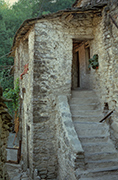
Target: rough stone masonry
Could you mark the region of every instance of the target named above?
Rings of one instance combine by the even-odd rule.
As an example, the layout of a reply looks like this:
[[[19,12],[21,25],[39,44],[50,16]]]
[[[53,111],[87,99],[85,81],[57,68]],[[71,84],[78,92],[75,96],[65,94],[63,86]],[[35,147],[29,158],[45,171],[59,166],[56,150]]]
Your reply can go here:
[[[6,152],[7,140],[9,133],[9,128],[11,125],[11,120],[12,118],[8,112],[8,109],[5,103],[3,102],[7,101],[9,101],[2,97],[3,94],[1,86],[0,89],[0,179],[5,180],[9,180],[8,174],[7,173],[5,164],[6,162],[6,156],[7,156]]]
[[[31,177],[33,178],[33,173],[36,168],[38,171],[38,175],[42,178],[51,179],[56,179],[58,174],[57,140],[56,134],[57,128],[59,128],[56,124],[56,116],[57,112],[56,107],[57,101],[56,99],[58,95],[65,95],[70,96],[71,88],[71,70],[72,60],[73,38],[79,38],[83,37],[88,39],[92,37],[92,20],[89,14],[87,16],[81,15],[81,17],[77,16],[72,23],[63,21],[61,22],[56,19],[46,20],[38,20],[34,27],[30,31],[27,37],[22,41],[20,43],[15,52],[15,78],[20,77],[20,75],[23,71],[25,64],[29,64],[29,68],[28,73],[24,75],[22,80],[20,80],[20,95],[22,103],[21,104],[22,133],[22,153],[24,164],[24,171],[29,167]],[[25,88],[25,92],[23,91]]]

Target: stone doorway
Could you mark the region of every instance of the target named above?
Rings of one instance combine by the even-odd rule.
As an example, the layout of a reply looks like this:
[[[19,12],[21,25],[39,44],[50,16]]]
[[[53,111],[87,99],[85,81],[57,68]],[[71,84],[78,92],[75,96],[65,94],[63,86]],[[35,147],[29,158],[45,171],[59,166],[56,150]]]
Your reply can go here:
[[[90,76],[91,72],[88,67],[89,63],[90,55],[90,45],[89,41],[85,41],[73,40],[73,53],[72,70],[72,89],[80,88],[83,89],[91,89],[91,87]]]

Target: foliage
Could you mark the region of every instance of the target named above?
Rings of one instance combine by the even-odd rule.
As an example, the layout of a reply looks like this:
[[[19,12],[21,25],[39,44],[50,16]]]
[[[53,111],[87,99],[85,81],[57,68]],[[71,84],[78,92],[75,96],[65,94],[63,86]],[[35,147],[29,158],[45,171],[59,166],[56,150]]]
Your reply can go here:
[[[9,87],[10,88],[8,89],[13,88],[13,80],[14,78],[12,77],[14,76],[9,74],[9,69],[2,69],[0,73],[0,84],[2,84],[3,90],[4,90]]]
[[[15,86],[14,89],[10,88],[6,88],[3,94],[4,97],[8,99],[12,99],[12,102],[8,104],[7,103],[10,112],[13,116],[14,112],[16,112],[18,110],[19,104],[19,79],[17,78],[15,82]]]
[[[91,57],[89,60],[89,68],[92,67],[94,69],[98,69],[99,65],[98,58],[98,54],[95,54],[92,59]]]
[[[13,36],[14,34],[12,30],[12,22],[9,21],[13,18],[13,14],[11,10],[8,6],[4,1],[1,1],[0,4],[0,42],[1,40],[0,47],[0,57],[8,53],[9,52],[12,45]],[[13,88],[13,76],[9,75],[10,66],[14,65],[13,64],[13,58],[9,58],[5,56],[2,58],[0,58],[0,83],[3,88],[3,92],[7,87],[12,88]],[[10,23],[11,25],[11,30],[10,27]],[[15,27],[15,24],[14,25]]]
[[[72,7],[70,6],[76,1],[74,0],[19,0],[18,2],[13,5],[13,7],[12,7],[15,13],[16,14],[20,14],[23,19],[24,19],[25,16],[25,19],[39,16],[45,13],[47,14],[48,13],[56,12],[56,11],[68,8]]]

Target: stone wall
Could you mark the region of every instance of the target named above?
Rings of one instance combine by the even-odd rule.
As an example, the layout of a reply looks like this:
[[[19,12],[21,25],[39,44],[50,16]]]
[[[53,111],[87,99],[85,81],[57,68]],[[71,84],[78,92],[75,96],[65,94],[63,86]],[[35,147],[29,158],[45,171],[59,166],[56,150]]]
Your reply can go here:
[[[34,48],[34,30],[30,31],[28,38],[26,38],[21,42],[20,43],[18,48],[16,49],[15,54],[15,66],[14,79],[19,78],[20,93],[20,120],[21,118],[20,125],[20,129],[22,129],[22,151],[23,167],[24,171],[26,171],[28,167],[29,169],[30,167],[30,172],[33,173],[33,133],[32,135],[33,128],[32,123],[33,125],[33,105],[32,107],[33,101],[33,66]],[[24,67],[27,63],[28,64],[27,73],[22,76],[22,80],[21,78],[20,80],[21,75],[24,71]]]
[[[84,151],[79,140],[75,130],[71,116],[71,114],[70,109],[68,104],[68,100],[66,96],[59,96],[57,99],[57,105],[56,124],[57,129],[56,133],[56,137],[58,150],[57,149],[58,159],[58,179],[61,180],[76,180],[76,171],[78,168],[81,172],[81,169],[84,169],[85,162],[84,161]]]
[[[93,34],[94,32],[94,38],[91,42],[90,40],[90,51],[91,57],[92,59],[93,55],[98,54],[99,59],[99,69],[97,70],[95,70],[91,68],[91,75],[93,78],[93,89],[95,89],[97,95],[98,95],[101,102],[103,109],[104,107],[104,103],[109,103],[110,99],[109,98],[109,90],[112,89],[112,84],[110,81],[112,69],[111,71],[112,62],[109,59],[109,54],[111,46],[110,45],[109,32],[108,34],[105,28],[104,30],[104,14],[102,19],[101,17],[94,18],[93,25],[94,25],[94,29]],[[109,105],[110,107],[108,108],[112,109],[112,103],[110,103]],[[107,38],[108,36],[108,40]],[[105,42],[106,40],[106,44]],[[112,56],[112,53],[111,54]]]
[[[93,78],[93,89],[97,90],[96,91],[97,96],[98,95],[103,106],[105,100],[102,98],[106,98],[105,97],[107,93],[106,83],[108,78],[107,71],[108,73],[106,63],[108,66],[107,59],[105,48],[103,37],[103,22],[102,17],[97,17],[93,19],[94,32],[93,30],[94,35],[94,39],[91,41],[90,42],[90,56],[92,59],[93,55],[98,54],[99,59],[99,69],[97,70],[95,70],[91,68],[91,75]],[[101,91],[105,96],[101,97]]]
[[[7,154],[6,150],[8,137],[9,133],[9,128],[11,125],[11,121],[12,117],[9,115],[7,106],[6,105],[4,102],[7,101],[1,96],[2,94],[2,89],[0,86],[0,179],[5,180],[9,180],[8,173],[7,175],[6,167],[5,163],[6,163]]]
[[[115,138],[116,142],[115,140],[116,144],[116,145],[118,149],[118,142],[117,144],[118,138],[118,27],[115,26],[111,20],[110,18],[111,23],[110,24],[110,32],[111,38],[112,50],[112,54],[113,54],[111,58],[112,62],[112,80],[111,78],[113,85],[112,92],[110,92],[111,97],[112,99],[112,103],[113,105],[112,110],[114,107],[115,111],[111,119],[111,125],[112,133]],[[118,6],[114,5],[111,10],[110,13],[112,17],[115,21],[118,26]],[[118,3],[117,1],[116,3]]]
[[[40,21],[35,24],[35,42],[34,49],[35,47],[34,58],[34,74],[33,79],[34,77],[33,88],[33,119],[34,127],[33,131],[34,137],[33,135],[34,151],[33,150],[34,158],[34,168],[37,169],[41,178],[52,179],[56,179],[58,170],[57,147],[56,142],[57,140],[55,135],[57,127],[55,119],[56,119],[56,107],[55,109],[56,101],[56,97],[61,94],[65,95],[70,96],[71,90],[71,73],[72,61],[73,53],[72,55],[73,45],[73,38],[92,38],[92,20],[88,15],[88,20],[81,17],[81,21],[77,23],[79,17],[71,22],[65,21],[61,23],[59,19],[53,20],[46,20]]]
[[[103,110],[106,103],[107,103],[110,111],[115,110],[110,121],[111,133],[111,137],[115,140],[116,146],[118,146],[117,142],[118,136],[118,120],[117,116],[118,112],[118,90],[117,92],[118,84],[118,70],[117,72],[118,64],[117,66],[118,60],[118,44],[117,46],[118,38],[118,30],[109,15],[114,19],[117,25],[118,25],[118,7],[115,5],[112,6],[104,8],[103,13],[103,19],[99,18],[99,20],[95,18],[94,21],[94,27],[95,25],[94,32],[94,39],[91,43],[91,56],[95,55],[93,54],[98,54],[99,56],[99,63],[100,65],[98,70],[92,70],[92,74],[94,81],[94,87],[101,102],[103,108]]]

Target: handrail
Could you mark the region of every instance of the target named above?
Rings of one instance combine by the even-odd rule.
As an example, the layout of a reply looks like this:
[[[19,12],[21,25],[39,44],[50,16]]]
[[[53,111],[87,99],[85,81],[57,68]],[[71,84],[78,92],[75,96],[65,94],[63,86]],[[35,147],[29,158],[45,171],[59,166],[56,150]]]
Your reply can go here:
[[[113,110],[109,113],[101,120],[99,122],[101,123],[105,120],[113,113],[115,109]]]

